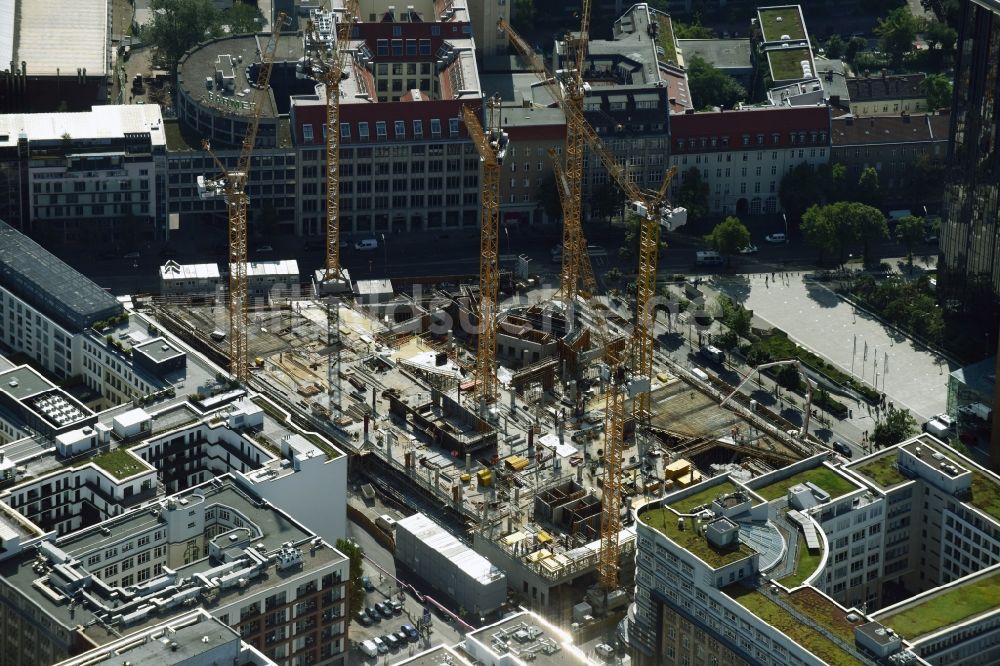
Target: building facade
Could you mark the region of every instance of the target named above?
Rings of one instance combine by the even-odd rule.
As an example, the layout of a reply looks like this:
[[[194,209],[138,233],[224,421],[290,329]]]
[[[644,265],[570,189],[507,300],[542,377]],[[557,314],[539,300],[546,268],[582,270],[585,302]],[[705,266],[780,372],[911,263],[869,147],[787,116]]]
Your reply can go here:
[[[866,75],[847,79],[847,86],[850,96],[849,111],[856,116],[883,115],[896,115],[904,112],[913,114],[928,111],[926,94],[923,89],[924,74],[888,75],[884,72],[877,76]]]
[[[724,215],[774,213],[781,211],[779,193],[782,176],[798,165],[806,162],[815,167],[830,161],[831,141],[831,118],[829,108],[824,106],[807,107],[772,107],[752,108],[735,111],[695,113],[671,116],[670,166],[677,167],[678,173],[671,186],[671,196],[675,198],[677,191],[691,168],[698,169],[709,188],[708,204],[710,212]]]
[[[947,156],[950,117],[948,115],[903,113],[895,116],[874,116],[859,118],[849,115],[837,117],[832,120],[832,141],[830,162],[845,165],[847,183],[856,183],[865,168],[874,167],[878,173],[880,189],[885,207],[899,205],[918,209],[921,204],[939,205],[941,192],[940,181],[934,174],[942,174],[937,165]]]
[[[956,78],[948,161],[951,166],[946,190],[941,239],[938,291],[949,305],[969,312],[987,315],[986,328],[992,332],[997,330],[997,305],[1000,295],[1000,154],[997,138],[1000,133],[1000,74],[995,55],[1000,33],[1000,3],[995,0],[969,0],[963,2],[956,61]]]

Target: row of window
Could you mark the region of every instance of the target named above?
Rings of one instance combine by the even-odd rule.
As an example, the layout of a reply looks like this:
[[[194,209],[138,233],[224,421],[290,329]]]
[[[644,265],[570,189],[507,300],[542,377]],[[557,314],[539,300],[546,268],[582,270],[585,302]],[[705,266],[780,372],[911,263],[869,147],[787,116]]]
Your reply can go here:
[[[364,142],[371,140],[371,127],[369,121],[358,121],[356,131],[357,140]],[[407,136],[407,122],[403,120],[396,120],[392,122],[393,133],[392,138],[396,140],[405,140]],[[389,121],[374,121],[375,140],[381,141],[388,140]],[[425,138],[424,120],[420,119],[413,119],[410,125],[413,139],[418,140]],[[442,123],[440,118],[430,118],[429,123],[430,138],[442,138]],[[340,136],[343,141],[350,141],[354,139],[355,135],[351,122],[341,122],[340,127]],[[302,127],[303,142],[312,143],[316,137],[313,125],[305,122]],[[460,124],[459,118],[448,118],[448,137],[455,138],[459,136]],[[324,141],[326,137],[326,124],[320,124],[320,133]]]

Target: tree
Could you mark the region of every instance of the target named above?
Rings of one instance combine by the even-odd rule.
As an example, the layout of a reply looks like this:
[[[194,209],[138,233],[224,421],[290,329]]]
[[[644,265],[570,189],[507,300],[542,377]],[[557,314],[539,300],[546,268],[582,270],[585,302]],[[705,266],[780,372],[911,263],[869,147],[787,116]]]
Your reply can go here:
[[[916,433],[916,422],[909,412],[890,406],[884,419],[880,420],[875,426],[870,439],[873,445],[878,448],[882,448],[895,445]]]
[[[902,62],[903,56],[913,51],[913,43],[920,24],[918,20],[905,5],[891,11],[883,18],[878,19],[874,32],[879,38],[880,47],[884,53],[888,54],[894,67],[898,67]]]
[[[511,20],[521,26],[528,26],[532,24],[535,18],[535,11],[534,0],[513,0],[511,7]]]
[[[717,69],[707,61],[699,56],[694,56],[687,61],[688,84],[693,104],[696,109],[703,109],[714,106],[725,108],[733,108],[737,103],[745,100],[747,96],[746,90],[732,77]]]
[[[858,189],[856,199],[865,204],[872,206],[880,206],[882,197],[879,181],[878,171],[873,167],[867,167],[862,172],[858,181]]]
[[[706,235],[705,239],[712,248],[727,258],[727,262],[731,262],[732,256],[738,254],[739,250],[750,244],[750,233],[746,226],[736,217],[730,216],[716,225],[710,234]]]
[[[888,227],[885,218],[879,209],[858,202],[849,202],[845,209],[846,214],[845,222],[853,228],[857,238],[863,243],[863,254],[865,265],[871,263],[871,242],[884,239],[889,237]]]
[[[928,154],[920,154],[913,160],[910,173],[909,186],[910,197],[916,202],[940,202],[943,193],[946,180],[946,163],[940,160],[932,159]]]
[[[821,190],[816,171],[809,162],[801,162],[785,174],[781,179],[779,191],[779,199],[787,217],[793,220],[799,220],[807,208],[821,199]]]
[[[692,167],[681,174],[681,182],[677,190],[676,199],[676,205],[686,208],[692,221],[701,220],[708,216],[709,204],[709,195],[710,189],[708,183],[704,181],[701,171],[696,167]]]
[[[672,21],[672,26],[676,39],[712,39],[716,36],[711,28],[704,26],[700,23],[700,15],[695,13],[692,23],[688,24],[684,24],[677,21]]]
[[[922,241],[924,234],[924,220],[920,217],[910,215],[900,219],[897,223],[895,233],[897,238],[907,251],[907,257],[909,265],[912,269],[913,261],[913,249],[916,244]]]
[[[643,218],[637,215],[631,213],[627,213],[625,219],[625,237],[622,245],[619,249],[619,256],[628,257],[638,256],[642,228]],[[658,240],[658,252],[663,250],[666,246],[661,236]]]
[[[816,170],[823,201],[828,202],[843,200],[847,197],[848,193],[846,186],[846,179],[847,171],[845,166],[838,162],[833,163],[821,164]]]
[[[362,584],[364,549],[352,540],[338,539],[335,545],[337,550],[348,557],[349,563],[348,609],[346,614],[349,618],[353,613],[364,607],[365,591]]]
[[[256,33],[263,27],[264,23],[262,15],[256,4],[246,4],[242,2],[234,2],[232,8],[225,12],[223,21],[230,26],[230,34],[241,34]]]
[[[179,59],[188,49],[209,37],[217,36],[220,32],[221,16],[211,0],[153,0],[151,4],[153,21],[143,29],[142,41],[153,46],[169,68],[174,69]]]
[[[946,108],[950,108],[952,101],[952,83],[949,77],[942,74],[933,74],[927,76],[921,83],[921,89],[927,97],[927,102],[929,110],[937,110]]]
[[[829,212],[829,207],[825,206],[813,205],[802,215],[801,231],[807,243],[816,248],[819,254],[818,261],[821,265],[827,253],[832,253],[839,248],[840,242],[836,230],[836,225]]]
[[[826,56],[831,59],[838,59],[844,54],[846,46],[842,37],[838,34],[834,33],[828,40],[826,46]]]
[[[924,27],[924,36],[929,45],[931,50],[949,53],[954,50],[957,42],[957,31],[949,25],[936,20],[928,20]]]
[[[847,61],[853,63],[860,52],[864,51],[867,47],[867,43],[865,39],[861,37],[852,37],[845,46],[844,52],[844,56]]]
[[[613,214],[619,212],[623,204],[624,198],[619,188],[613,183],[608,182],[595,188],[590,198],[590,204],[591,212],[594,216],[602,219],[609,220]]]

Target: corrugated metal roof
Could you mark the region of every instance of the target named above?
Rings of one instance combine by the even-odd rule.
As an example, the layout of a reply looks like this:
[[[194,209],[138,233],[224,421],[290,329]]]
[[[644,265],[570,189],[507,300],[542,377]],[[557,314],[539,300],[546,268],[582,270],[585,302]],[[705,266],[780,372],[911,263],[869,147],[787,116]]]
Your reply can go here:
[[[268,276],[299,276],[299,270],[296,260],[277,260],[273,261],[258,261],[248,262],[247,269],[247,274],[249,278]]]
[[[214,263],[194,264],[180,264],[172,260],[160,267],[161,278],[165,280],[208,279],[218,279],[220,276],[218,265]]]
[[[17,62],[26,61],[28,75],[55,75],[58,67],[64,76],[75,76],[77,68],[86,68],[88,76],[104,76],[107,72],[109,53],[109,0],[27,0],[19,3],[20,20],[17,30]]]
[[[9,67],[9,63],[13,60],[13,53],[15,29],[15,16],[16,0],[0,0],[0,63],[5,67]]]
[[[485,584],[495,580],[500,573],[486,558],[467,547],[425,515],[418,513],[396,522],[396,530],[404,529],[430,548],[439,552],[473,580]]]

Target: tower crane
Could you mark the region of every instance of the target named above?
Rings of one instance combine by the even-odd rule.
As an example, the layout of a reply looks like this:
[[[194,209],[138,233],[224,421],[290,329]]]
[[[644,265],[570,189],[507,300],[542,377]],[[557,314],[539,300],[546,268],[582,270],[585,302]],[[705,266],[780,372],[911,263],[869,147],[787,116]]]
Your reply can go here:
[[[303,64],[303,71],[325,84],[326,95],[326,130],[325,137],[326,159],[326,246],[324,280],[342,279],[339,251],[339,217],[340,107],[340,84],[349,74],[352,64],[348,44],[351,37],[352,27],[358,16],[359,0],[345,0],[343,12],[336,24],[334,52],[331,58],[327,58],[314,25],[307,29],[306,34],[316,48],[316,57],[307,59]]]
[[[564,154],[565,163],[564,178],[568,193],[563,202],[563,247],[560,283],[560,291],[569,309],[575,302],[580,279],[581,256],[587,250],[582,230],[581,211],[584,147],[584,137],[579,123],[584,120],[583,105],[585,90],[583,75],[588,40],[591,9],[591,0],[583,0],[581,11],[581,26],[578,35],[567,38],[565,42],[572,51],[575,59],[575,69],[561,72],[561,78],[545,77],[551,92],[566,114],[566,138]],[[528,44],[517,34],[506,20],[499,18],[497,26],[532,64],[541,77],[546,70],[544,65]]]
[[[486,129],[482,127],[475,111],[466,106],[462,107],[463,120],[480,156],[483,169],[481,192],[481,237],[480,282],[478,313],[479,327],[476,368],[477,379],[475,396],[483,418],[489,406],[496,401],[498,393],[498,382],[496,374],[496,340],[498,307],[499,265],[498,249],[500,188],[500,170],[507,150],[508,136],[500,127],[500,96],[495,96],[487,101]]]
[[[204,199],[222,195],[227,203],[229,247],[229,352],[230,372],[236,380],[244,384],[249,376],[247,352],[248,306],[247,256],[247,213],[249,197],[247,191],[252,154],[260,121],[268,94],[273,62],[286,15],[279,12],[274,23],[274,29],[262,54],[260,70],[257,80],[257,96],[243,142],[236,169],[230,171],[212,151],[208,141],[203,139],[202,146],[211,156],[220,173],[215,178],[197,177],[197,184],[200,198]]]

